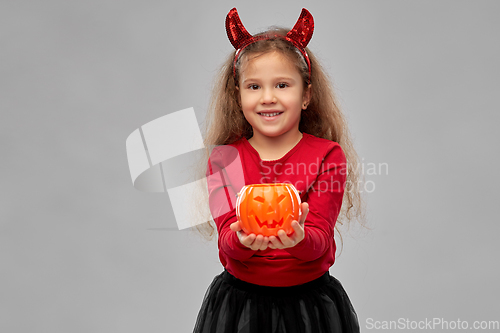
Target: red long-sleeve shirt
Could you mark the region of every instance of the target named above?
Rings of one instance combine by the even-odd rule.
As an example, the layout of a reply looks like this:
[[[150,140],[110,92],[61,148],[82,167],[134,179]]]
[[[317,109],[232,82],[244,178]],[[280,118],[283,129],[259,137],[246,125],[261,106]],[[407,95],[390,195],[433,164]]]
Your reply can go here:
[[[317,278],[324,274],[335,261],[334,227],[341,208],[346,178],[346,160],[342,149],[338,143],[303,133],[302,139],[286,154],[278,160],[262,161],[258,153],[244,137],[230,145],[217,147],[212,151],[207,170],[210,209],[218,230],[219,257],[222,264],[231,274],[240,279],[255,284],[269,286],[289,286],[302,284]],[[236,195],[244,185],[264,183],[286,183],[292,183],[299,191],[302,202],[309,202],[309,211],[304,226],[305,238],[294,247],[285,249],[268,249],[255,251],[241,244],[235,232],[230,229],[230,225],[237,220],[235,205]]]

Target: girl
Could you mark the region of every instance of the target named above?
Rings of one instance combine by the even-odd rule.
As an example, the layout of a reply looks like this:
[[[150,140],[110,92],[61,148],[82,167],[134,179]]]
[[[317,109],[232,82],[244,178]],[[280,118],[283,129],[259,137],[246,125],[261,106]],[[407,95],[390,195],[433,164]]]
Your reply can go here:
[[[356,186],[359,176],[355,168],[357,157],[349,137],[345,119],[336,102],[334,94],[327,77],[314,56],[306,46],[311,38],[314,26],[312,15],[304,8],[293,30],[274,28],[254,36],[247,33],[234,7],[226,17],[227,34],[236,51],[231,54],[224,65],[216,85],[208,118],[211,122],[205,140],[205,146],[219,146],[211,152],[207,170],[210,209],[218,232],[219,256],[225,270],[213,280],[204,298],[193,332],[231,333],[326,332],[360,332],[357,316],[346,293],[338,280],[329,274],[329,269],[334,262],[336,246],[334,235],[337,219],[344,218],[348,221],[362,216],[360,193]],[[292,225],[294,232],[288,235],[281,229],[276,237],[244,233],[238,221],[234,205],[237,194],[243,185],[263,183],[285,183],[292,183],[299,192],[302,200],[300,217]],[[234,170],[234,165],[233,161],[241,161],[241,170]],[[210,234],[215,229],[209,224],[204,226]]]

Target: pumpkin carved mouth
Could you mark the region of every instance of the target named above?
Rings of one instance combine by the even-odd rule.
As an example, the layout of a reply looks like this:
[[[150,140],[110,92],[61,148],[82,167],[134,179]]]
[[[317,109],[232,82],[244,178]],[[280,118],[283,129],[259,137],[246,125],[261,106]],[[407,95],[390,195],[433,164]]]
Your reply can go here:
[[[273,219],[271,223],[269,223],[269,220],[261,222],[258,217],[253,214],[252,213],[251,217],[254,218],[257,223],[261,228],[265,226],[268,228],[273,228],[282,227],[283,225],[283,218],[282,218],[278,221],[274,220]]]

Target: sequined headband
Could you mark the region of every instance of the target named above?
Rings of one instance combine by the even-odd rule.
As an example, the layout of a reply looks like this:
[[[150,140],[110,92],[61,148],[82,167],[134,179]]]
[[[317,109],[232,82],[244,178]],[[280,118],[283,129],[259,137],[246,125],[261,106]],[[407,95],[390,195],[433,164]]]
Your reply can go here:
[[[226,32],[231,43],[236,50],[235,58],[233,64],[233,74],[236,79],[236,64],[239,56],[244,48],[253,43],[260,40],[264,40],[274,38],[282,38],[293,44],[300,52],[303,56],[308,66],[308,84],[310,83],[311,75],[311,67],[309,58],[305,49],[309,42],[312,36],[314,28],[314,21],[312,16],[308,10],[303,7],[301,14],[293,28],[284,36],[278,35],[270,35],[254,36],[250,35],[242,23],[235,7],[228,12],[226,19]]]

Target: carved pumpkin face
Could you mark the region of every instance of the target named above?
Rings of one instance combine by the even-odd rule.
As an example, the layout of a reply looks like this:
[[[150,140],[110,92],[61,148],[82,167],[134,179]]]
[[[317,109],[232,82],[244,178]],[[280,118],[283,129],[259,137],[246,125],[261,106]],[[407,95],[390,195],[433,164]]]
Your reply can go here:
[[[278,230],[283,229],[288,234],[294,233],[290,223],[299,218],[301,201],[298,192],[292,184],[284,183],[272,183],[268,184],[256,184],[244,186],[239,193],[236,205],[236,213],[241,224],[242,229],[248,234],[253,233],[257,235],[261,234],[265,236],[277,235]]]

